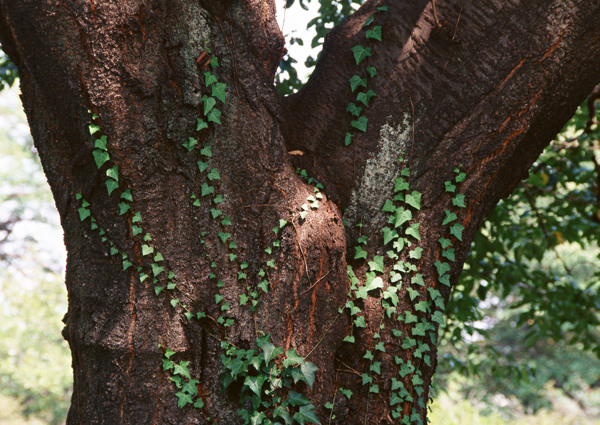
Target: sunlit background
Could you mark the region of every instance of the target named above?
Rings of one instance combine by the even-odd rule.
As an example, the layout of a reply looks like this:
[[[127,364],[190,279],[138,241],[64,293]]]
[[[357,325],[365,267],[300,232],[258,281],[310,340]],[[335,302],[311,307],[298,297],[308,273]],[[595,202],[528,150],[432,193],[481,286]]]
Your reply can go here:
[[[64,282],[65,255],[59,219],[28,130],[28,126],[20,103],[17,85],[0,91],[0,425],[58,425],[64,423],[69,403],[72,380],[68,347],[60,333],[67,304]],[[484,301],[478,302],[479,311],[466,321],[467,327],[458,328],[467,343],[446,343],[441,350],[437,390],[430,417],[431,423],[443,425],[557,424],[600,425],[600,362],[595,355],[581,351],[581,345],[568,345],[549,338],[533,346],[524,345],[522,327],[500,293],[480,289],[491,286],[490,282],[476,276],[477,286],[465,292],[482,292]],[[287,12],[282,9],[283,0],[278,0],[278,20],[288,41],[289,56],[294,58],[293,68],[280,74],[280,81],[291,77],[290,72],[297,72],[298,81],[305,81],[310,71],[305,62],[312,64],[320,49],[310,47],[315,31],[306,31],[306,23],[318,13],[319,1],[308,2],[308,12],[297,1]],[[600,268],[597,244],[563,241],[535,261],[523,260],[522,267],[560,276],[568,269],[575,285],[591,280]],[[506,362],[502,350],[519,366],[514,368],[523,376],[498,376],[484,371],[493,370],[493,363]],[[569,126],[558,142],[573,141],[577,129]],[[483,334],[499,351],[476,351],[473,347],[484,347]],[[482,237],[495,235],[494,225],[488,223]],[[518,247],[511,247],[509,256],[515,262]],[[543,171],[536,174],[550,180],[552,173]],[[562,238],[561,229],[552,228],[553,236]],[[470,362],[461,361],[469,355]],[[466,279],[461,285],[470,285]]]

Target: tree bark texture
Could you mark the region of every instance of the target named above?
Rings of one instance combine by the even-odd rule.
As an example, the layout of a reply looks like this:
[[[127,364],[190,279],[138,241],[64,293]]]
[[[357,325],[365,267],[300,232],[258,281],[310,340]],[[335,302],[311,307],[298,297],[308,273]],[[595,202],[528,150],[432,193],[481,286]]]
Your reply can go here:
[[[60,212],[68,255],[66,282],[70,299],[64,334],[73,352],[74,388],[68,424],[240,424],[239,386],[220,393],[224,336],[237,347],[256,348],[256,337],[269,332],[273,343],[285,350],[293,349],[319,367],[312,390],[302,382],[294,388],[311,399],[322,424],[331,416],[324,404],[334,400],[335,424],[385,424],[424,421],[429,388],[436,363],[434,338],[427,337],[429,365],[400,341],[411,335],[413,326],[396,318],[407,311],[426,321],[433,316],[434,306],[415,312],[415,304],[436,289],[447,302],[451,288],[439,283],[440,237],[451,239],[457,260],[450,262],[450,282],[456,282],[473,236],[485,214],[525,176],[530,165],[600,79],[600,2],[595,0],[489,0],[437,0],[435,17],[431,1],[367,1],[360,10],[329,34],[314,75],[303,89],[288,98],[279,98],[273,86],[274,73],[284,51],[284,40],[276,22],[273,0],[0,0],[0,41],[19,68],[23,101],[35,142]],[[396,314],[385,315],[381,290],[387,288],[393,261],[385,259],[385,287],[369,291],[367,299],[354,299],[366,327],[351,326],[356,317],[343,308],[352,292],[346,266],[351,265],[363,286],[369,263],[353,257],[360,237],[369,260],[386,252],[381,230],[389,220],[382,207],[394,197],[394,184],[408,165],[410,187],[422,193],[421,209],[413,211],[411,223],[419,223],[421,257],[412,260],[426,285],[410,287],[411,272],[400,281]],[[176,389],[161,365],[166,347],[176,352],[175,361],[187,361],[204,402],[202,409],[177,407]],[[369,120],[365,131],[356,131],[346,105],[357,100],[348,79],[366,74],[366,67],[377,68],[367,87],[375,93],[362,115]],[[227,86],[220,124],[196,130],[210,92],[203,73],[210,69]],[[89,110],[107,139],[110,164],[118,166],[120,189],[108,196],[105,185],[107,166],[96,167]],[[139,281],[153,260],[143,252],[143,244],[164,256],[156,282],[163,286],[169,270],[180,291],[180,305],[172,306],[174,295],[155,293],[152,277]],[[262,295],[253,314],[239,297],[257,285],[261,266],[268,261],[269,293]],[[467,175],[458,190],[465,195],[465,209],[452,209],[452,194],[443,190],[457,167]],[[220,179],[212,181],[199,168],[200,148],[211,146],[210,167],[219,170]],[[297,166],[324,186],[318,209],[309,200],[315,190],[294,172]],[[461,241],[442,226],[446,210],[455,211],[464,230]],[[389,406],[395,387],[392,378],[402,383],[413,399]],[[223,198],[216,221],[213,197],[201,197],[202,185],[210,183]],[[105,236],[90,228],[90,218],[80,220],[81,194]],[[230,304],[225,316],[235,322],[227,328],[215,320],[221,313],[215,295]],[[351,47],[371,47],[372,55],[357,65]],[[207,313],[202,320],[186,320],[183,303]],[[134,212],[140,212],[149,241],[134,233]],[[130,210],[120,216],[119,192],[130,189]],[[365,36],[372,25],[381,26],[381,42]],[[121,255],[111,255],[107,240],[133,264],[125,270]],[[400,377],[397,371],[410,360],[417,370]],[[181,145],[191,136],[200,142],[190,153]],[[341,387],[353,390],[350,401],[335,391]],[[420,396],[412,379],[417,374],[423,382]],[[231,234],[227,244],[220,243],[219,231]],[[222,288],[212,282],[211,273],[221,276]],[[345,147],[344,134],[351,131],[353,142]],[[270,253],[264,251],[276,240],[281,244]],[[211,57],[219,57],[219,67],[207,64]],[[280,219],[290,222],[276,234]],[[381,363],[379,374],[371,370],[375,361]],[[363,386],[365,372],[374,382]],[[352,333],[354,345],[342,340]],[[232,225],[220,223],[228,215]]]

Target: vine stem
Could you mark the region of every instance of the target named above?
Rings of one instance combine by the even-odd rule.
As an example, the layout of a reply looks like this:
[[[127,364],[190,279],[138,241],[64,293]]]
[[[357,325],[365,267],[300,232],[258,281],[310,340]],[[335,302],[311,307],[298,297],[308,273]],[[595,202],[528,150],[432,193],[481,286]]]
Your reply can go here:
[[[329,326],[323,334],[316,344],[309,352],[304,358],[307,359],[321,343],[329,331],[335,323],[338,320],[342,313],[338,313],[337,317],[335,319]]]

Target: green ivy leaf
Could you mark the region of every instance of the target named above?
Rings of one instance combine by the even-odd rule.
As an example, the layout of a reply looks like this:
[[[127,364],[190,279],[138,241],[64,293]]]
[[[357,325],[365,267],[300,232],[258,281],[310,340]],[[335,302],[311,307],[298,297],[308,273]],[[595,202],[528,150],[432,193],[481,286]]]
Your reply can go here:
[[[438,241],[440,244],[442,248],[443,249],[445,249],[453,244],[451,242],[449,239],[443,238],[439,238]]]
[[[94,160],[96,164],[98,169],[100,169],[104,163],[108,161],[110,158],[109,154],[105,151],[99,149],[95,149],[92,153],[94,157]]]
[[[131,205],[125,202],[119,202],[118,205],[120,210],[119,215],[123,215],[128,211],[131,209]]]
[[[421,247],[417,247],[409,252],[409,257],[412,259],[421,259],[423,250]]]
[[[390,242],[398,237],[398,234],[396,230],[391,229],[387,227],[382,228],[383,238],[384,245],[386,245]]]
[[[222,124],[220,119],[221,113],[221,111],[215,108],[209,112],[207,116],[207,120],[210,122],[214,122],[218,124]]]
[[[140,212],[136,212],[133,216],[131,220],[132,223],[142,222],[142,217]]]
[[[351,91],[354,92],[360,86],[367,88],[367,80],[357,75],[352,76],[349,80],[351,87]]]
[[[205,72],[204,71],[205,82],[205,86],[208,87],[212,84],[217,83],[218,81],[217,77],[209,71]]]
[[[464,229],[464,227],[459,223],[455,223],[450,227],[450,231],[451,235],[453,235],[460,241],[462,241],[462,233]]]
[[[212,150],[210,145],[208,145],[201,149],[200,154],[209,158],[213,157],[212,156]]]
[[[407,290],[409,294],[410,300],[412,301],[419,296],[419,292],[418,291],[413,289],[409,287],[408,286]]]
[[[404,191],[409,189],[409,183],[402,178],[403,177],[399,177],[395,179],[395,187],[394,192],[396,193],[402,191]]]
[[[363,132],[367,132],[367,124],[368,120],[366,117],[362,116],[355,120],[351,121],[351,126]]]
[[[297,421],[298,423],[302,425],[306,423],[312,423],[320,425],[321,423],[317,417],[314,411],[315,407],[311,404],[307,404],[299,407],[299,411],[293,415],[293,419]]]
[[[443,275],[444,274],[449,271],[450,271],[450,266],[448,263],[442,262],[439,260],[437,260],[434,264],[434,265],[436,268],[439,276]]]
[[[107,150],[107,137],[106,135],[102,135],[100,138],[95,140],[94,147],[105,151]]]
[[[454,193],[456,189],[456,186],[449,181],[446,181],[445,184],[445,191],[447,192]]]
[[[119,180],[118,166],[114,165],[114,166],[108,169],[107,168],[106,175],[111,178],[118,182]]]
[[[455,178],[455,181],[458,183],[463,182],[465,180],[466,174],[464,172],[459,172]]]
[[[209,112],[213,109],[216,104],[216,102],[215,98],[206,95],[202,96],[202,98],[203,103],[204,107],[204,111],[203,112],[205,116],[207,116]]]
[[[374,272],[384,273],[384,257],[382,256],[375,256],[373,260],[368,263],[370,271],[376,271]]]
[[[92,135],[99,131],[100,131],[100,127],[97,125],[93,123],[89,125],[88,126],[88,127],[90,135]]]
[[[358,93],[356,98],[358,102],[362,102],[365,106],[369,106],[369,105],[371,98],[376,96],[376,94],[373,90],[369,90],[366,92],[360,92]]]
[[[354,103],[352,103],[352,102],[348,104],[346,111],[350,112],[353,116],[359,117],[363,109],[362,107],[358,106]]]
[[[446,258],[451,261],[455,261],[455,249],[453,248],[449,248],[446,250],[442,251],[442,256]]]
[[[198,118],[197,119],[197,124],[196,131],[200,131],[208,128],[208,123],[203,120],[204,119]]]
[[[366,324],[365,320],[363,316],[360,316],[354,320],[354,325],[359,328],[366,328]]]
[[[152,254],[154,252],[154,248],[146,244],[142,244],[141,248],[142,250],[142,255],[145,256]]]
[[[425,286],[424,280],[422,274],[420,273],[416,273],[411,279],[411,284],[415,284],[421,286]]]
[[[308,385],[311,390],[313,387],[315,376],[316,371],[318,371],[318,367],[312,363],[310,362],[304,362],[306,363],[300,365],[300,369],[302,373],[304,379],[303,379]]]
[[[212,93],[211,91],[212,96],[218,99],[225,104],[226,100],[226,94],[225,90],[227,86],[227,84],[223,83],[216,83],[212,88]]]
[[[188,152],[191,152],[198,143],[198,140],[192,137],[189,137],[188,140],[183,142],[182,145],[186,148]]]
[[[369,38],[374,39],[379,41],[383,40],[381,38],[381,31],[382,27],[380,26],[374,26],[372,30],[368,30],[366,33],[366,38],[369,39]]]
[[[78,209],[78,210],[80,218],[80,221],[84,221],[87,218],[91,216],[91,213],[89,209],[84,207],[82,207]]]
[[[113,191],[119,188],[119,183],[112,179],[107,179],[105,182],[105,184],[107,188],[108,195],[110,196]]]
[[[353,135],[349,132],[347,132],[344,140],[345,146],[349,146],[352,142]]]
[[[424,312],[426,313],[429,309],[430,304],[429,303],[428,301],[422,300],[424,301],[419,301],[419,302],[415,304],[415,311],[419,311]]]
[[[367,257],[367,251],[366,251],[360,246],[356,246],[355,249],[355,254],[354,259],[366,259]]]
[[[372,78],[377,75],[377,71],[375,67],[369,66],[371,67],[367,67],[367,73],[368,73],[370,78]]]
[[[208,173],[207,177],[210,181],[219,180],[221,179],[219,172],[216,168],[212,168],[210,172]]]
[[[402,207],[400,207],[396,209],[393,219],[394,224],[395,228],[399,228],[401,226],[412,219],[412,212],[409,210]]]
[[[446,209],[445,212],[445,217],[442,223],[442,225],[446,225],[453,221],[457,219],[457,215],[453,212],[450,211]]]
[[[364,47],[360,45],[356,45],[358,46],[355,46],[351,49],[353,53],[357,65],[358,65],[365,59],[370,56],[372,56],[371,49],[370,47]]]
[[[231,236],[231,234],[226,232],[222,232],[218,233],[218,236],[224,244]]]
[[[293,349],[287,350],[285,354],[286,358],[283,360],[283,364],[286,368],[287,367],[294,365],[301,365],[305,363],[305,361],[303,357],[297,353],[296,349],[294,347]]]
[[[206,196],[210,194],[213,194],[215,190],[214,187],[210,186],[208,183],[204,182],[201,186],[201,196]]]
[[[153,276],[156,277],[165,270],[164,269],[162,266],[161,266],[155,263],[152,263],[151,268],[152,266]]]
[[[187,379],[191,379],[190,374],[188,368],[190,361],[182,361],[178,364],[175,364],[173,372],[174,375],[180,375],[186,377]]]
[[[414,223],[406,230],[406,234],[410,236],[412,236],[416,239],[420,241],[421,240],[419,232],[420,223]]]
[[[422,195],[420,192],[416,191],[412,191],[412,193],[411,194],[407,194],[405,198],[406,203],[418,210],[420,210],[421,199]]]
[[[466,206],[464,202],[465,200],[465,195],[463,194],[458,193],[452,200],[453,205],[458,207],[465,208]]]

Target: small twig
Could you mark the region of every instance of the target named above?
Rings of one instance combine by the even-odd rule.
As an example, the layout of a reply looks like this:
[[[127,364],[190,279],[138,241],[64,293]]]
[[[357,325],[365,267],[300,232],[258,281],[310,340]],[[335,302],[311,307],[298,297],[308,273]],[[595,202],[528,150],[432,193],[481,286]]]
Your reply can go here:
[[[301,246],[298,240],[296,238],[296,244],[297,244],[303,258],[304,263],[307,276],[307,278],[309,281],[311,280],[307,264],[306,258],[303,251]],[[298,229],[297,228],[293,220],[292,219],[292,224],[295,230],[297,235],[299,235]]]
[[[303,295],[311,290],[322,280],[334,269],[336,265],[337,259],[334,259],[334,263],[333,265],[327,273],[321,277],[313,284],[306,290],[300,294],[300,296]]]
[[[315,345],[304,358],[307,359],[321,343],[329,331],[341,315],[343,313],[338,313],[338,314],[335,319],[329,326],[325,331],[321,337],[317,342]]]
[[[441,25],[437,15],[436,5],[435,0],[432,0],[432,10],[435,23],[438,28],[441,28]]]

